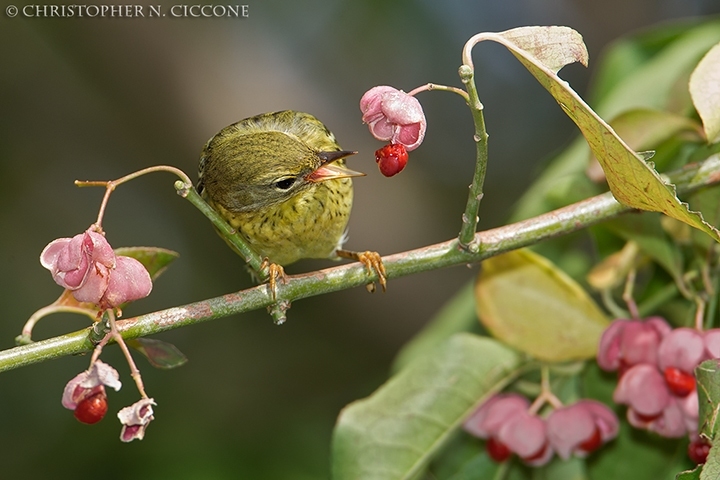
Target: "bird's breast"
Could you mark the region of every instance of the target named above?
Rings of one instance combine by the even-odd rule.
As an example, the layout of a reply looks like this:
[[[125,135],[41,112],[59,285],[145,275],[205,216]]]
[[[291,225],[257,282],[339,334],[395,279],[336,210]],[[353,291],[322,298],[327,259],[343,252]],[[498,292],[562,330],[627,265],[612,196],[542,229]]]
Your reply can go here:
[[[318,183],[283,202],[254,212],[234,213],[231,225],[240,232],[260,255],[282,265],[288,265],[302,258],[330,258],[341,244],[348,222],[353,200],[352,180],[348,178],[328,180]]]

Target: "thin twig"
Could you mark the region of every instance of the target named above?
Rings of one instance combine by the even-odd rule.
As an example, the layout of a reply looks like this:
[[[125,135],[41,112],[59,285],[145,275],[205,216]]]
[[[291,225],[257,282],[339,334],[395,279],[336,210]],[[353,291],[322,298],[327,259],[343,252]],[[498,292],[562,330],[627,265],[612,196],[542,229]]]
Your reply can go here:
[[[189,185],[193,185],[188,176],[181,170],[175,167],[163,165],[159,165],[143,169],[124,176],[118,179],[109,181],[82,181],[76,180],[75,184],[80,187],[101,186],[107,188],[102,200],[97,219],[94,225],[97,231],[102,232],[102,221],[110,195],[119,185],[149,173],[164,171],[173,173],[179,177],[184,182]]]
[[[622,297],[626,304],[629,312],[632,319],[640,319],[637,304],[634,299],[633,293],[636,277],[637,270],[633,267],[628,273],[626,280],[625,286],[623,292]]]

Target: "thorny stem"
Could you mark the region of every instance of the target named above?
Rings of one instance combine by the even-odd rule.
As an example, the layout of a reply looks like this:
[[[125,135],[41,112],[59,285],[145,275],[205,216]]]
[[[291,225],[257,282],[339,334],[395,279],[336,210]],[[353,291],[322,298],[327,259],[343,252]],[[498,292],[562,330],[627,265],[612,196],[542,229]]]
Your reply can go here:
[[[383,262],[389,279],[442,268],[479,262],[496,255],[538,243],[544,240],[579,231],[619,215],[633,210],[618,203],[609,192],[529,219],[477,233],[475,241],[484,246],[481,252],[472,253],[459,249],[457,239],[384,257]],[[118,321],[117,330],[124,339],[133,339],[193,324],[259,309],[275,303],[268,293],[266,286],[261,285],[235,293]],[[287,283],[278,286],[277,301],[289,301],[365,285],[367,281],[367,271],[364,265],[356,262],[301,275],[289,276]],[[91,351],[94,347],[91,337],[92,326],[82,330],[26,345],[0,351],[0,372],[64,356]],[[720,157],[712,157],[703,162],[687,166],[668,175],[670,181],[676,185],[679,194],[687,193],[703,187],[720,183]]]
[[[471,60],[469,63],[463,58],[464,63],[459,69],[458,73],[468,93],[466,101],[471,111],[475,128],[474,139],[476,143],[476,163],[472,182],[469,188],[468,197],[465,210],[462,216],[462,223],[459,235],[459,244],[461,248],[473,253],[478,252],[481,246],[476,242],[475,234],[479,220],[478,215],[480,203],[484,195],[483,188],[487,169],[488,155],[488,135],[486,130],[483,112],[483,106],[479,99],[474,79],[474,72]]]

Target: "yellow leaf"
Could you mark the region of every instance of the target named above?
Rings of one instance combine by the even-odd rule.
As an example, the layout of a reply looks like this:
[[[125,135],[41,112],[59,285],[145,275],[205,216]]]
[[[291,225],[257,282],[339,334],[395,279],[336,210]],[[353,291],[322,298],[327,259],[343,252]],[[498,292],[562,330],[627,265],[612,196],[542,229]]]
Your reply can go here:
[[[540,360],[558,362],[590,358],[595,356],[600,337],[609,322],[595,303],[580,286],[545,258],[530,251],[523,249],[500,255],[484,261],[475,288],[478,315],[481,322],[494,336],[510,346],[527,353]]]

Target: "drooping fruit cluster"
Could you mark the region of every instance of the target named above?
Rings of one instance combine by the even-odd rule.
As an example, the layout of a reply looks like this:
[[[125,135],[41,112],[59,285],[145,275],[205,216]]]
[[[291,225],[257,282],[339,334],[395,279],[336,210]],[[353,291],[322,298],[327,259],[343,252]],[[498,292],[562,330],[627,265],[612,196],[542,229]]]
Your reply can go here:
[[[88,370],[77,375],[67,383],[63,392],[62,403],[65,408],[73,410],[75,418],[79,421],[86,424],[93,424],[99,422],[105,415],[108,409],[105,385],[117,390],[121,388],[118,371],[98,359]]]
[[[382,174],[388,177],[394,176],[405,168],[408,160],[408,152],[417,148],[423,141],[427,125],[424,113],[421,105],[415,97],[402,91],[389,86],[377,86],[366,92],[360,100],[360,108],[363,114],[362,121],[367,124],[371,133],[376,139],[391,142],[375,152],[376,161]]]
[[[473,435],[486,440],[486,448],[490,457],[497,462],[504,462],[514,453],[525,463],[531,466],[541,466],[550,461],[554,454],[566,460],[572,456],[584,457],[616,436],[618,431],[618,421],[613,412],[602,403],[592,400],[581,400],[574,404],[555,409],[546,419],[531,412],[529,399],[513,393],[495,395],[481,405],[478,409],[464,424],[464,429]]]
[[[697,436],[698,424],[698,400],[694,370],[697,365],[707,359],[720,357],[720,329],[714,329],[703,332],[688,328],[673,328],[661,317],[651,317],[643,321],[620,319],[613,322],[602,335],[597,358],[599,366],[605,370],[619,372],[619,381],[614,393],[614,400],[618,403],[628,405],[627,418],[632,426],[652,431],[666,437]]]

